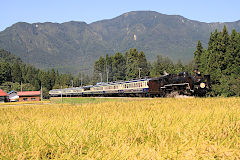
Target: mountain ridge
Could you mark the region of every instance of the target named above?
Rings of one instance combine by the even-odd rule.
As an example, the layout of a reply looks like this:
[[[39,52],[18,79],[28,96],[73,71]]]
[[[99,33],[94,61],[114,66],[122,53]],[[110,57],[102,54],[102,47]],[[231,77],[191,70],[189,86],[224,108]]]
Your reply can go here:
[[[111,19],[107,19],[94,22],[88,24],[81,21],[72,21],[60,23],[47,22],[41,23],[33,23],[19,22],[7,28],[0,33],[0,47],[9,51],[20,57],[23,61],[34,65],[37,67],[47,69],[53,67],[63,72],[76,73],[80,71],[87,72],[91,72],[94,61],[105,54],[113,54],[117,52],[125,53],[130,48],[136,48],[143,51],[149,60],[154,60],[157,54],[161,54],[169,57],[176,61],[179,59],[184,62],[188,62],[192,59],[194,49],[198,40],[201,40],[206,47],[210,33],[216,29],[221,30],[225,24],[230,32],[234,28],[240,32],[240,21],[219,23],[220,22],[212,23],[200,22],[195,20],[191,20],[179,15],[167,15],[159,13],[155,11],[131,11],[123,14]]]

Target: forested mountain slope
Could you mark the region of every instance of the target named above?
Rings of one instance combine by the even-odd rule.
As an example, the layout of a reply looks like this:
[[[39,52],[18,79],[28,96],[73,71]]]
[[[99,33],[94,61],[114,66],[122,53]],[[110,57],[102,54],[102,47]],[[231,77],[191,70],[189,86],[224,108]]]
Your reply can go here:
[[[77,22],[73,21],[64,23],[36,23],[32,24],[21,22],[15,24],[0,32],[0,47],[9,51],[20,57],[23,61],[34,65],[41,68],[56,68],[60,71],[75,73],[82,71],[87,72],[92,71],[94,61],[102,55],[109,54],[113,54],[117,52],[125,53],[130,48],[136,48],[142,51],[146,54],[148,60],[154,60],[158,54],[168,56],[175,61],[179,59],[185,62],[192,60],[195,47],[199,39],[206,47],[211,32],[216,28],[220,30],[225,24],[229,31],[234,28],[240,32],[240,21],[225,23],[204,23],[187,19],[181,16],[173,15],[166,15],[151,11],[135,11],[124,14],[112,19],[99,21],[89,24],[82,22]]]

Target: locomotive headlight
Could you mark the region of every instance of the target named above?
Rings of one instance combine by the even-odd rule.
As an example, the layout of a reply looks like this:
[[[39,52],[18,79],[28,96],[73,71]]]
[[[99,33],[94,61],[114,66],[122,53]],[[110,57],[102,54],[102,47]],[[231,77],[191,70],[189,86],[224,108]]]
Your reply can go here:
[[[200,88],[205,88],[206,84],[205,86],[205,83],[200,83]]]

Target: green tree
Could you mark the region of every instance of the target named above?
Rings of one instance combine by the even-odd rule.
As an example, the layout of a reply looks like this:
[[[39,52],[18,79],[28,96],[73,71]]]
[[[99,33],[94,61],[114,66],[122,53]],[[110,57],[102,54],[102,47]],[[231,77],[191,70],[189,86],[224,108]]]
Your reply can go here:
[[[138,53],[136,49],[134,48],[135,49],[131,49],[127,52],[126,53],[125,55],[126,59],[126,78],[127,80],[135,78],[139,77],[138,76],[138,68],[137,55]]]
[[[175,68],[175,73],[183,72],[185,68],[181,61],[182,60],[178,60],[178,61],[174,68]]]
[[[225,60],[228,59],[227,52],[227,51],[229,48],[229,36],[226,26],[224,26],[223,31],[219,34],[220,36],[220,43],[218,43],[218,50],[217,59],[216,59],[219,63],[219,64],[221,71],[225,70],[227,67],[228,63],[229,62]]]
[[[49,73],[50,85],[50,89],[52,89],[55,84],[56,78],[56,74],[54,69],[51,69],[51,71]]]
[[[119,52],[117,53],[114,55],[113,54],[112,67],[112,71],[113,81],[122,80],[124,80],[126,75],[126,60],[124,56],[120,53]]]
[[[48,90],[52,89],[51,88],[50,84],[51,82],[50,81],[49,74],[46,72],[40,71],[38,77],[39,75],[40,83],[41,81],[41,86],[47,89]]]
[[[96,82],[100,82],[102,77],[102,81],[103,79],[103,75],[105,72],[105,63],[106,65],[105,60],[101,55],[99,59],[99,60],[96,61],[94,65],[94,68],[92,81],[94,81],[91,83],[95,84]]]
[[[108,82],[113,81],[113,77],[112,64],[113,59],[111,55],[110,57],[107,53],[106,55],[105,62],[105,76],[104,76],[106,80],[107,81],[105,82],[110,81]],[[108,81],[107,79],[108,77]]]
[[[174,64],[171,59],[170,59],[167,57],[163,57],[160,55],[158,55],[156,61],[154,61],[152,67],[151,72],[150,76],[151,74],[151,77],[157,77],[161,75],[164,75],[164,73],[175,73],[175,69]]]
[[[201,63],[200,58],[203,52],[203,48],[200,40],[199,40],[197,45],[196,50],[194,53],[194,59],[195,67],[198,69],[200,67]]]
[[[224,96],[234,96],[239,95],[239,88],[240,82],[239,84],[240,74],[240,38],[239,33],[233,30],[230,37],[225,25],[221,33],[216,30],[210,36],[207,50],[203,50],[200,57],[200,70],[206,74],[210,74],[211,78],[212,86],[212,95],[215,96],[221,95]]]
[[[139,53],[138,51],[137,60],[138,64],[138,68],[141,69],[141,78],[145,78],[143,77],[149,76],[150,73],[149,69],[150,70],[148,66],[148,63],[145,55],[141,50]]]
[[[9,64],[9,63],[2,61],[0,61],[0,84],[8,81],[11,81],[12,78],[11,73],[11,68]]]
[[[11,72],[12,76],[12,81],[15,82],[21,83],[22,79],[22,72],[20,66],[18,62],[14,62],[13,65],[12,70],[12,74]]]
[[[237,30],[233,30],[231,36],[230,35],[229,46],[227,52],[227,54],[225,58],[225,62],[223,63],[227,64],[227,66],[224,72],[224,74],[228,75],[232,75],[236,77],[238,76],[236,75],[240,75],[240,43],[240,32],[239,34],[235,31]]]

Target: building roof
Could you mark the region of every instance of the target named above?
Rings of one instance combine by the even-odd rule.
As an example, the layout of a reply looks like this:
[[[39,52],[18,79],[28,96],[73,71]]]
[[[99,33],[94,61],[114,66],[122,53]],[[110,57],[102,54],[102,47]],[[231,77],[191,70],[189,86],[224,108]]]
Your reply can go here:
[[[37,96],[41,94],[41,92],[39,91],[24,91],[20,92],[17,92],[17,95],[20,96]]]
[[[0,89],[0,96],[8,96],[7,93]]]

